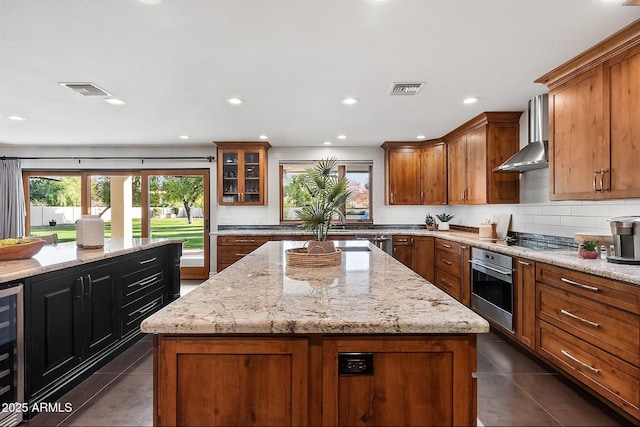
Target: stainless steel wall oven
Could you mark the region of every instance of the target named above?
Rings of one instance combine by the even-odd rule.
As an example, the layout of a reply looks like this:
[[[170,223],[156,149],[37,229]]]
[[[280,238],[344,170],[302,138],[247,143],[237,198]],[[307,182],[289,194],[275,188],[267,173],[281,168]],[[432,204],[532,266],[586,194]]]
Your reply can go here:
[[[476,248],[472,248],[471,262],[472,266],[472,292],[471,299],[472,307],[478,312],[510,331],[514,333],[513,324],[513,261],[512,257]]]
[[[23,420],[24,404],[24,372],[23,349],[23,285],[14,285],[0,289],[0,411],[0,426],[16,426]]]

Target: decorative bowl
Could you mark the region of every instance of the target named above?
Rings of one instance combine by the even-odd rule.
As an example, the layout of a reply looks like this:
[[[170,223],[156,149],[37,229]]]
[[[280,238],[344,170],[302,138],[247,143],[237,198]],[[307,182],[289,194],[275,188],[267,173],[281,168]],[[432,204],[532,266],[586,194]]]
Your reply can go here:
[[[12,239],[10,240],[15,240],[19,243],[0,247],[0,261],[8,260],[27,259],[38,253],[45,243],[44,240],[37,238],[30,237],[28,238]],[[4,241],[9,240],[9,239],[5,239]],[[1,239],[0,243],[3,242]]]

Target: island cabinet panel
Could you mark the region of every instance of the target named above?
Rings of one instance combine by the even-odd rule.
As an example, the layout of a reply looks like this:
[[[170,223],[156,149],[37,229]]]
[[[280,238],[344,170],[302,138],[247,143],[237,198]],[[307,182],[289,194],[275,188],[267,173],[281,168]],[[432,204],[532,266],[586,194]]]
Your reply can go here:
[[[155,337],[154,365],[156,382],[156,395],[154,399],[154,426],[193,425],[291,425],[302,426],[308,424],[308,340],[304,338],[186,338]]]
[[[369,426],[394,425],[413,426],[436,425],[476,425],[476,381],[471,374],[476,368],[475,349],[475,337],[406,337],[358,337],[326,338],[323,347],[323,426]],[[364,375],[340,374],[338,361],[340,353],[371,353],[373,364],[372,372]]]
[[[635,167],[640,161],[640,121],[636,119],[640,101],[640,23],[636,22],[535,81],[549,86],[549,126],[550,200],[596,200],[640,197],[640,184],[635,177]]]
[[[636,418],[640,418],[640,321],[640,287],[536,262],[536,305],[535,309],[536,323],[536,352],[619,409]]]

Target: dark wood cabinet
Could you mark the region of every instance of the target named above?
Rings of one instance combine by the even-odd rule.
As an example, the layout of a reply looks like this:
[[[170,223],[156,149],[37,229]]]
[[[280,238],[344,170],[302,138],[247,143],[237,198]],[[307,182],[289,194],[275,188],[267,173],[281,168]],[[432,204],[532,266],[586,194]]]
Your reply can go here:
[[[174,261],[180,257],[181,244],[172,244],[50,272],[25,279],[24,305],[25,309],[25,401],[31,406],[36,403],[53,401],[78,382],[94,372],[141,336],[139,325],[142,320],[179,296],[179,264]]]
[[[438,205],[447,203],[446,166],[446,148],[444,142],[440,140],[430,140],[421,142],[385,142],[382,146],[385,150],[385,172],[386,184],[385,199],[387,204],[396,205]]]
[[[640,161],[640,121],[637,117],[638,103],[640,96],[640,37],[640,22],[635,22],[629,26],[535,81],[549,86],[549,177],[550,183],[549,196],[551,200],[596,200],[640,197],[640,184],[634,172],[636,166]]]
[[[519,147],[519,119],[522,112],[484,112],[443,137],[447,144],[448,203],[452,205],[461,204],[475,205],[486,204],[519,203],[519,174],[508,174],[492,173],[493,169],[501,164],[518,151]]]
[[[118,340],[119,336],[117,293],[118,278],[114,263],[104,262],[88,269],[76,268],[68,270],[64,274],[50,273],[32,280],[29,305],[27,310],[29,321],[29,338],[31,342],[31,387],[34,394],[65,375],[71,370]]]

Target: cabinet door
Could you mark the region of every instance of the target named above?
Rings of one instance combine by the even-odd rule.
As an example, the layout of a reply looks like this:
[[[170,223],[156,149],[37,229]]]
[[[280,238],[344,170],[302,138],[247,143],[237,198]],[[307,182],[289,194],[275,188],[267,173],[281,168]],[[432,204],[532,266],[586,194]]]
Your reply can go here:
[[[597,184],[595,171],[601,170],[602,140],[603,133],[602,112],[602,76],[600,67],[572,79],[550,92],[549,101],[550,114],[549,118],[550,186],[550,200],[583,199],[595,199],[601,196],[595,191]]]
[[[240,152],[236,150],[219,150],[218,154],[220,161],[218,166],[219,168],[219,183],[221,183],[218,191],[220,195],[219,204],[236,204],[241,202],[240,195],[242,190],[240,186],[244,182],[238,178],[241,172],[240,157]]]
[[[82,271],[81,279],[83,296],[82,300],[83,308],[83,359],[90,357],[118,340],[120,335],[118,312],[118,292],[119,286],[117,270],[117,263],[102,264],[91,269]]]
[[[389,182],[389,203],[393,205],[417,205],[421,204],[420,197],[420,188],[421,184],[420,173],[421,167],[420,148],[412,147],[390,149],[388,154]]]
[[[425,236],[413,236],[413,250],[411,258],[413,270],[427,280],[433,283],[435,279],[434,256],[434,238]]]
[[[525,259],[518,258],[516,261],[516,273],[514,291],[515,321],[515,335],[518,340],[525,345],[533,349],[535,348],[535,269],[535,262]]]
[[[251,149],[243,152],[242,177],[242,182],[240,188],[242,189],[241,198],[242,203],[250,205],[259,204],[263,204],[264,193],[263,190],[263,174],[264,162],[263,155],[264,151],[259,149]]]
[[[609,73],[610,103],[610,110],[608,116],[610,123],[610,149],[603,163],[603,187],[608,190],[602,194],[608,198],[625,198],[640,197],[640,181],[637,176],[636,169],[640,161],[640,45],[625,54],[615,58],[606,64]],[[609,157],[609,164],[605,162]]]
[[[448,165],[448,202],[452,205],[464,203],[466,191],[466,141],[466,137],[463,135],[447,143]]]
[[[421,154],[422,158],[421,165],[421,175],[422,183],[421,204],[428,205],[447,204],[447,181],[446,170],[447,166],[446,157],[446,148],[444,143],[430,145],[422,148]]]
[[[51,273],[34,278],[31,282],[31,298],[27,302],[28,312],[25,317],[31,323],[26,325],[27,337],[31,342],[31,351],[27,362],[30,367],[31,393],[33,395],[50,383],[70,371],[81,363],[82,349],[82,287],[78,269],[70,269],[65,275],[59,272]]]
[[[486,149],[487,143],[486,126],[483,126],[468,133],[466,141],[466,186],[467,190],[464,202],[466,204],[482,204],[487,203],[487,156]]]

